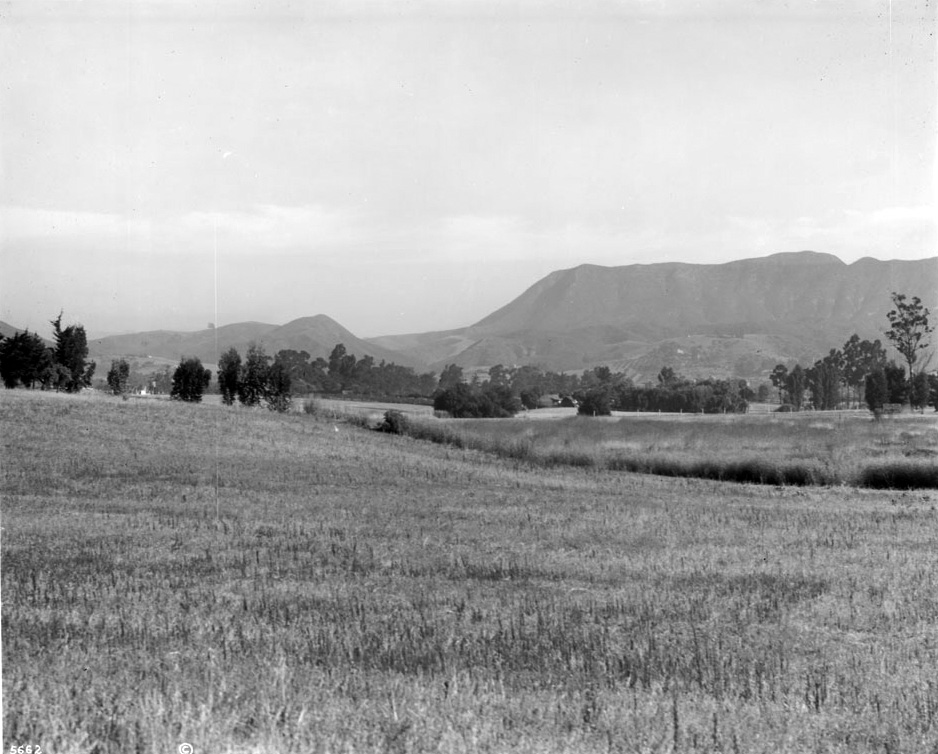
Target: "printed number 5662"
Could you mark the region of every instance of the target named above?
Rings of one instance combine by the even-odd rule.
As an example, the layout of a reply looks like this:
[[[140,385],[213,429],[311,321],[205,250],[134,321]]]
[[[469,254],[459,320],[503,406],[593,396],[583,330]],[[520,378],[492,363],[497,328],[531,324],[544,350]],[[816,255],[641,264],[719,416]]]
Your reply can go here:
[[[41,746],[25,745],[27,746],[18,746],[12,745],[8,754],[42,754]]]

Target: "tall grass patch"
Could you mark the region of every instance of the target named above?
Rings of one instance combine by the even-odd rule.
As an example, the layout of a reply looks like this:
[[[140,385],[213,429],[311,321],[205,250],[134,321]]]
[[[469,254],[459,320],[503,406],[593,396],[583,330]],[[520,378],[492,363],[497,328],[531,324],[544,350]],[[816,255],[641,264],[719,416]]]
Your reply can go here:
[[[930,417],[911,417],[891,423],[878,423],[865,416],[794,415],[785,417],[723,417],[693,416],[652,419],[631,417],[609,420],[579,417],[549,421],[513,420],[435,420],[419,417],[405,432],[412,437],[462,448],[473,448],[540,467],[588,467],[676,477],[690,477],[740,483],[777,485],[842,485],[929,489],[938,488],[938,427]]]
[[[883,489],[911,489],[938,488],[938,464],[934,463],[906,461],[894,461],[890,463],[873,463],[863,468],[860,473],[858,482],[861,486]]]

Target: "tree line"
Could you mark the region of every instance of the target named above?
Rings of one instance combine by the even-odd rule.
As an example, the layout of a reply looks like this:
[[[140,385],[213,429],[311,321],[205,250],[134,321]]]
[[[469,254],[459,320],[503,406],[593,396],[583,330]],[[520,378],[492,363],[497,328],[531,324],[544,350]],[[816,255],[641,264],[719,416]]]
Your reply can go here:
[[[344,344],[336,344],[328,360],[319,357],[314,360],[307,351],[283,349],[271,358],[260,344],[250,343],[243,359],[237,348],[231,347],[219,357],[216,385],[224,405],[233,405],[235,401],[247,406],[265,405],[272,410],[285,411],[291,407],[293,394],[341,394],[351,397],[384,398],[391,401],[430,400],[437,384],[435,374],[418,374],[411,368],[383,361],[376,363],[371,355],[360,359],[348,353]],[[153,394],[169,394],[171,398],[198,403],[210,385],[211,374],[196,357],[183,357],[174,371],[167,366],[150,377],[144,387]],[[112,362],[107,381],[108,387],[114,394],[127,394],[132,381],[130,365],[124,358]],[[133,381],[139,385],[141,379],[139,375]]]
[[[462,367],[449,363],[437,377],[433,372],[419,374],[412,368],[349,354],[343,343],[336,344],[327,359],[287,348],[270,357],[259,344],[251,343],[243,360],[236,348],[229,348],[218,360],[217,388],[225,405],[265,406],[278,412],[290,409],[293,394],[340,394],[348,397],[429,403],[455,417],[502,417],[558,401],[578,407],[580,414],[607,415],[613,410],[721,413],[745,412],[753,398],[766,399],[766,385],[755,394],[744,379],[689,380],[664,366],[655,384],[637,385],[625,375],[602,365],[578,375],[548,371],[532,365],[513,367],[498,364],[468,380]],[[928,336],[934,329],[919,298],[893,292],[886,336],[908,365],[908,371],[889,359],[881,341],[861,340],[857,334],[810,367],[777,365],[769,377],[781,403],[790,410],[829,409],[864,402],[876,412],[889,403],[938,406],[938,376],[925,373]],[[38,335],[25,331],[0,340],[0,376],[8,389],[18,385],[75,392],[90,385],[96,365],[88,360],[87,339],[82,325],[62,326],[62,314],[52,321],[54,344],[49,347]],[[166,367],[150,377],[146,388],[182,401],[198,402],[210,387],[212,374],[197,357],[182,357],[176,369]],[[132,381],[141,382],[125,359],[113,360],[105,382],[112,393],[126,396]]]
[[[499,365],[490,368],[487,381],[475,380],[468,383],[463,379],[461,368],[451,365],[443,371],[433,402],[434,408],[460,418],[510,416],[524,408],[532,409],[544,405],[546,396],[562,405],[576,406],[581,415],[609,415],[613,410],[632,411],[681,411],[715,413],[745,411],[753,394],[744,380],[708,380],[691,381],[674,374],[673,370],[667,367],[662,370],[657,385],[637,386],[625,373],[614,372],[607,366],[596,367],[578,375],[545,372],[529,366],[512,369]]]
[[[535,366],[507,367],[499,364],[490,368],[484,380],[477,374],[467,379],[462,367],[452,363],[446,366],[438,378],[433,372],[417,373],[414,369],[383,361],[377,362],[370,356],[358,358],[339,342],[333,349],[328,359],[311,357],[308,352],[284,349],[271,358],[259,344],[250,344],[244,357],[232,346],[219,358],[217,384],[223,403],[231,406],[235,401],[250,406],[264,403],[273,410],[287,410],[295,394],[320,394],[394,402],[418,402],[430,404],[457,417],[491,417],[510,416],[524,408],[537,408],[543,396],[552,393],[570,394],[587,388],[595,382],[588,373],[582,377],[543,370]],[[152,377],[148,388],[155,393],[167,393],[181,400],[198,401],[209,384],[200,360],[184,359],[171,375],[168,367]],[[125,392],[130,368],[123,359],[113,362],[107,385],[116,393]]]
[[[236,400],[243,405],[251,407],[264,404],[271,410],[282,412],[289,410],[292,400],[290,374],[282,362],[271,359],[260,345],[253,343],[249,345],[244,361],[235,348],[230,348],[219,360],[217,379],[218,389],[224,405],[233,405]],[[169,367],[151,379],[149,387],[156,394],[168,392],[171,399],[187,402],[201,402],[203,395],[210,385],[212,374],[197,357],[182,357],[179,364],[169,377]],[[107,378],[108,389],[116,395],[127,395],[130,370],[128,362],[123,358],[112,361]]]
[[[327,360],[321,357],[313,359],[308,352],[288,349],[279,351],[274,358],[274,363],[280,363],[288,372],[297,393],[320,393],[357,395],[376,397],[417,399],[430,397],[438,384],[434,373],[418,374],[414,369],[382,360],[378,363],[370,354],[360,358],[348,352],[344,344],[340,343],[335,345]]]
[[[20,384],[29,389],[39,385],[42,389],[69,392],[77,392],[90,385],[96,368],[95,362],[87,362],[88,350],[84,326],[75,324],[62,328],[62,312],[50,323],[53,328],[53,345],[49,347],[41,337],[26,330],[5,338],[0,335],[0,378],[6,388],[13,388]]]
[[[929,324],[929,311],[918,298],[892,292],[893,309],[886,313],[890,328],[885,335],[905,361],[909,371],[889,358],[880,340],[862,340],[855,334],[839,349],[831,349],[828,355],[806,368],[797,363],[790,369],[782,364],[777,365],[769,378],[778,392],[779,402],[796,411],[809,407],[818,410],[838,409],[844,404],[860,405],[865,402],[871,411],[881,411],[886,404],[908,404],[919,409],[931,405],[938,409],[938,375],[926,373],[928,359],[923,358],[930,344],[928,338],[934,327]]]
[[[586,415],[609,415],[613,410],[646,412],[703,413],[744,413],[755,396],[745,379],[714,379],[690,380],[674,372],[673,368],[665,367],[658,373],[657,384],[638,386],[623,375],[607,372],[601,376],[599,385],[574,396],[578,401],[578,413]]]

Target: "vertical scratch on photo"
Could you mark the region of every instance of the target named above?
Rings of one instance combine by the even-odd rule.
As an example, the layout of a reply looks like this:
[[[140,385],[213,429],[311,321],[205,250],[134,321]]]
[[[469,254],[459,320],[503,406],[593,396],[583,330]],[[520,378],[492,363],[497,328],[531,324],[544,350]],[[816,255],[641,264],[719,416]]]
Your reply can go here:
[[[213,324],[215,347],[216,381],[218,378],[219,349],[218,344],[218,298],[217,225],[217,212],[213,217],[213,293],[214,297]],[[215,456],[214,483],[214,490],[216,521],[219,517],[219,448],[218,415],[216,412],[214,430]]]

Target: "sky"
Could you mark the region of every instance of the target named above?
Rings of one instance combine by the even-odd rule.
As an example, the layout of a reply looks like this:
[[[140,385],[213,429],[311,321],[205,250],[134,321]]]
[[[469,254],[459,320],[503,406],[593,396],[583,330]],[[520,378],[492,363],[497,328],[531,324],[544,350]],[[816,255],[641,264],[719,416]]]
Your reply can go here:
[[[504,305],[548,273],[586,263],[612,266],[670,261],[714,263],[807,249],[834,254],[849,263],[860,258],[919,259],[938,255],[936,4],[927,0],[744,0],[565,2],[467,0],[322,2],[0,0],[0,320],[47,334],[54,316],[85,325],[89,337],[147,329],[192,330],[249,320],[278,324],[322,312],[362,337],[466,327]]]

